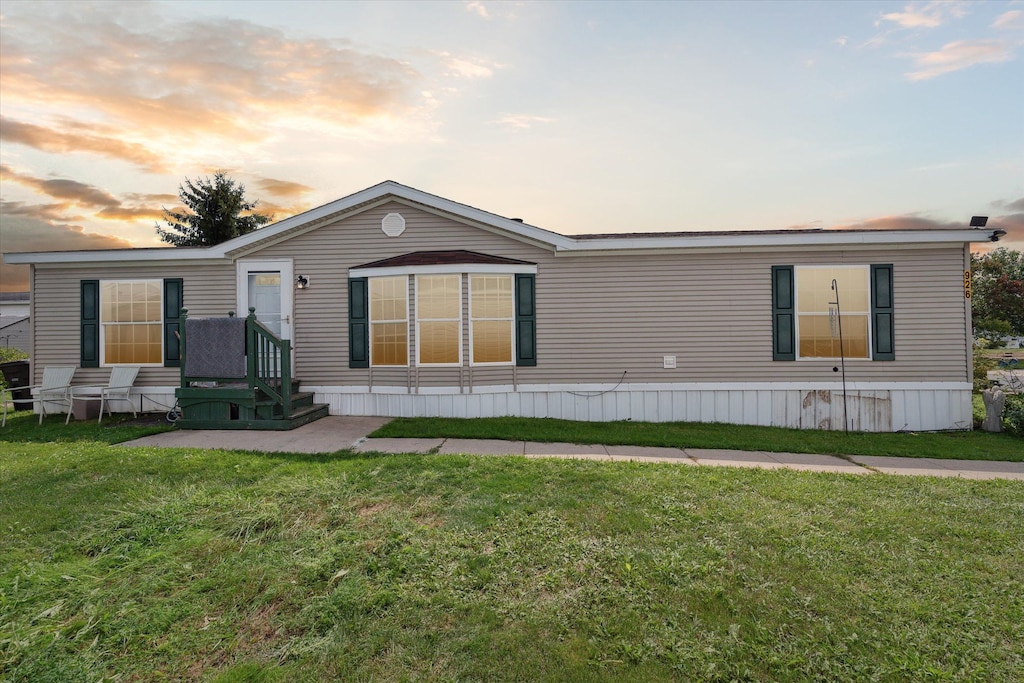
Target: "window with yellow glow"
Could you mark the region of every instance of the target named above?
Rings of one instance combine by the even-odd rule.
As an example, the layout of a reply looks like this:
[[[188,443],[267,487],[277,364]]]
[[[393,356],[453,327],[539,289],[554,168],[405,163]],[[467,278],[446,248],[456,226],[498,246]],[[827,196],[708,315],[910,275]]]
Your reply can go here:
[[[513,360],[513,326],[514,316],[513,293],[513,276],[472,275],[470,279],[470,314],[471,362],[475,364],[510,364]]]
[[[802,358],[838,358],[843,355],[847,358],[869,358],[869,324],[870,304],[869,271],[867,266],[846,267],[796,267],[798,356]],[[834,279],[836,283],[839,297],[837,306],[837,292],[831,288]],[[842,335],[842,354],[840,348],[840,322]]]
[[[416,306],[418,365],[440,364],[458,365],[461,361],[461,275],[440,275],[416,276]]]
[[[102,365],[127,364],[131,365],[162,364],[163,359],[162,308],[162,289],[160,280],[142,281],[105,281],[101,283],[100,296]]]
[[[369,285],[371,355],[371,365],[376,366],[408,366],[408,278],[404,276],[392,277],[370,278]]]

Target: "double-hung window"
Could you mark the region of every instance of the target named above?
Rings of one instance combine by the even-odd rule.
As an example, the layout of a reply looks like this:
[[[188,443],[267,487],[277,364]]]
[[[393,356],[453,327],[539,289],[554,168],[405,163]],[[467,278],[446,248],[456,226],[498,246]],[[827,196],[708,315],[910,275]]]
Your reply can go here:
[[[471,362],[476,365],[497,364],[511,364],[513,360],[514,307],[513,288],[513,277],[509,275],[470,275],[470,318]]]
[[[869,275],[867,266],[813,267],[797,267],[795,274],[796,285],[798,357],[805,358],[869,358]],[[842,340],[842,349],[840,349],[840,335]]]
[[[371,355],[371,361],[373,366],[408,366],[408,285],[406,276],[371,278],[369,282]]]
[[[461,274],[445,274],[441,275],[420,275],[416,277],[417,365],[460,365],[462,356],[462,313]]]
[[[161,280],[138,280],[134,281],[102,281],[100,288],[100,309],[101,365],[129,364],[134,365],[160,365],[163,361],[163,327]]]
[[[178,335],[180,329],[183,300],[183,280],[179,278],[129,280],[80,280],[80,367],[94,367],[120,365],[136,365],[176,367],[180,366],[180,349]]]
[[[878,361],[895,359],[893,268],[891,264],[855,265],[772,266],[772,319],[774,360],[859,358]]]

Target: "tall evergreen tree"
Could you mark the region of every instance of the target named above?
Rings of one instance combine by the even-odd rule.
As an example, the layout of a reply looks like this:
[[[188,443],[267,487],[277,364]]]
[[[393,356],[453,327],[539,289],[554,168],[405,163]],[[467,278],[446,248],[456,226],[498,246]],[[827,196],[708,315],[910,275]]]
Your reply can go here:
[[[272,221],[272,216],[253,212],[259,200],[249,201],[245,199],[244,186],[230,178],[222,171],[217,171],[212,178],[202,178],[192,181],[187,178],[179,188],[178,198],[186,208],[181,211],[163,210],[167,224],[166,229],[157,224],[156,229],[162,241],[178,247],[211,246],[251,232]]]

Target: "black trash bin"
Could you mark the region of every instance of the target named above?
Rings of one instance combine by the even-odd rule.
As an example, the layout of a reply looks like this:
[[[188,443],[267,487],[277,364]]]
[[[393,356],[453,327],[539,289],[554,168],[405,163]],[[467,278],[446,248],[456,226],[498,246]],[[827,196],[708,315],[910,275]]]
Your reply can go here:
[[[31,399],[30,380],[30,364],[29,360],[19,360],[0,363],[0,371],[4,376],[12,397],[14,401],[28,401]]]

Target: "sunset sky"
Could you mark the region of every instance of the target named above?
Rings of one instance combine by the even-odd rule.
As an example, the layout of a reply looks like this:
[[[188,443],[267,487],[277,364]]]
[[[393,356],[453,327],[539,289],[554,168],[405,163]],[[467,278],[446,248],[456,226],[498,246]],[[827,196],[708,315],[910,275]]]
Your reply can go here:
[[[560,233],[852,227],[963,227],[974,213],[1009,232],[1007,246],[1024,249],[1024,2],[567,2],[28,2],[3,0],[0,22],[0,251],[21,251],[160,246],[154,227],[163,207],[173,208],[181,181],[225,169],[278,220],[388,179]],[[27,290],[26,268],[1,265],[0,290]]]

